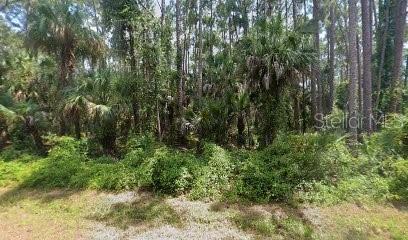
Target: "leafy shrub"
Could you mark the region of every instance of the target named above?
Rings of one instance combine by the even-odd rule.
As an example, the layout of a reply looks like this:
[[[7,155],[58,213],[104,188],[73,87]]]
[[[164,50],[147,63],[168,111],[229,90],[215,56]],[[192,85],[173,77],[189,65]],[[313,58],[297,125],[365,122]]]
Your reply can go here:
[[[151,152],[159,145],[156,141],[153,135],[144,135],[140,136],[136,136],[132,137],[127,141],[126,148],[127,150],[132,151],[138,149],[143,151],[144,152]]]
[[[5,162],[0,160],[0,186],[5,186],[22,183],[23,182],[36,170],[41,163],[40,159],[38,162],[33,162],[19,161],[19,159],[17,159],[14,161]]]
[[[154,189],[164,193],[172,194],[185,192],[191,188],[194,177],[193,173],[195,166],[194,160],[194,156],[188,153],[174,152],[172,155],[169,151],[165,151],[160,157],[159,155],[157,159],[154,163],[152,173],[152,180]]]
[[[86,154],[86,143],[69,137],[62,137],[50,136],[48,139],[49,143],[54,146],[49,152],[49,156],[36,162],[35,168],[31,169],[30,174],[26,174],[21,181],[21,185],[25,187],[60,187],[83,188],[88,188],[110,190],[119,190],[135,188],[139,185],[137,171],[133,168],[123,163],[115,163],[113,159],[109,157],[101,157],[95,160],[88,158]],[[16,162],[12,162],[14,168],[18,166]],[[7,169],[12,169],[9,165]]]
[[[195,199],[202,198],[216,198],[221,196],[221,194],[230,189],[230,180],[233,168],[233,165],[230,159],[229,153],[224,149],[214,144],[206,144],[204,147],[204,156],[205,166],[202,167],[198,173],[198,177],[196,181],[192,190],[191,197]]]
[[[77,187],[84,187],[101,190],[128,190],[137,188],[139,184],[137,176],[137,172],[125,165],[121,163],[114,164],[99,164],[89,167],[87,171],[82,172],[89,175],[81,176],[81,174],[76,174],[71,180],[70,185]],[[87,180],[84,183],[84,179]]]
[[[289,136],[279,136],[271,146],[252,155],[248,161],[242,167],[238,185],[238,191],[240,195],[251,200],[261,201],[282,200],[290,199],[299,184],[311,181],[324,179],[328,181],[339,177],[339,175],[345,175],[348,168],[352,161],[352,157],[348,152],[342,141],[336,140],[335,135],[325,135],[310,134],[302,136],[291,135]]]
[[[280,135],[272,145],[262,150],[254,151],[239,150],[228,151],[214,144],[205,144],[203,155],[197,156],[188,151],[182,152],[162,146],[149,137],[132,137],[121,161],[107,156],[92,158],[88,154],[88,140],[78,140],[68,137],[49,136],[45,138],[51,148],[47,157],[43,158],[10,148],[5,149],[0,155],[0,186],[15,184],[30,187],[55,187],[88,188],[106,190],[116,190],[133,189],[139,187],[153,187],[156,191],[169,194],[189,193],[192,199],[215,199],[225,197],[242,198],[254,201],[268,201],[297,199],[303,201],[332,203],[348,200],[357,200],[366,198],[377,199],[384,199],[394,194],[407,199],[408,167],[407,161],[401,157],[404,150],[402,143],[405,130],[395,128],[386,130],[367,138],[358,157],[353,157],[342,139],[330,134]],[[382,150],[388,146],[393,146],[393,151]]]
[[[390,184],[392,192],[400,196],[403,200],[408,200],[408,160],[401,160],[403,161],[396,162],[393,167],[394,167],[394,171],[395,169],[394,175]]]
[[[81,143],[69,137],[56,137],[54,136],[49,139],[56,145],[50,151],[48,156],[38,170],[31,175],[25,182],[24,185],[31,187],[35,186],[48,187],[69,187],[71,178],[72,177],[79,172],[81,172],[83,163],[86,159],[85,154],[82,153],[81,148]]]
[[[381,131],[374,134],[368,138],[366,138],[365,145],[365,153],[371,156],[380,160],[390,155],[398,155],[404,157],[408,157],[408,117],[403,115],[392,115],[388,117],[387,116],[387,120]]]

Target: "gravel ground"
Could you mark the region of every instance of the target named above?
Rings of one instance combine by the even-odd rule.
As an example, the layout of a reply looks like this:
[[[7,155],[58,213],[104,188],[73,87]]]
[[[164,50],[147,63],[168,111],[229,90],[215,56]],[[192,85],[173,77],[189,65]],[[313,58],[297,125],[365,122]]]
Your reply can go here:
[[[251,239],[251,236],[239,229],[228,220],[228,212],[215,211],[211,211],[211,204],[197,201],[190,201],[183,197],[165,199],[165,203],[170,206],[182,217],[183,223],[183,227],[177,227],[167,224],[151,228],[145,228],[142,223],[141,226],[131,226],[126,229],[122,229],[114,226],[110,226],[102,222],[95,222],[90,226],[89,233],[89,238],[96,240],[110,240],[125,239],[138,240],[147,239],[151,240],[156,239],[181,239],[191,240],[232,239]],[[129,203],[138,199],[142,196],[135,192],[125,192],[118,194],[107,194],[104,198],[104,208],[108,209],[115,204],[122,203]]]

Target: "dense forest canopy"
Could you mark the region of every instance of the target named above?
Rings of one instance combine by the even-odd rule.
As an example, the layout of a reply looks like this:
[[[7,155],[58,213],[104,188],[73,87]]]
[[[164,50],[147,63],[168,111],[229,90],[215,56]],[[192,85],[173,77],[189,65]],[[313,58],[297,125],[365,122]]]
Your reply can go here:
[[[405,106],[408,66],[406,19],[407,0],[320,1],[296,0],[263,1],[199,0],[152,1],[148,0],[83,1],[79,0],[2,0],[0,28],[1,134],[1,146],[12,144],[28,144],[44,155],[47,149],[42,138],[49,133],[74,136],[78,139],[85,137],[94,143],[94,154],[107,154],[119,157],[119,149],[131,135],[153,133],[157,139],[171,145],[201,149],[203,141],[248,148],[264,147],[272,143],[279,133],[301,133],[317,131],[348,132],[351,145],[357,140],[358,135],[371,133],[382,128],[383,117],[390,113],[401,113]]]

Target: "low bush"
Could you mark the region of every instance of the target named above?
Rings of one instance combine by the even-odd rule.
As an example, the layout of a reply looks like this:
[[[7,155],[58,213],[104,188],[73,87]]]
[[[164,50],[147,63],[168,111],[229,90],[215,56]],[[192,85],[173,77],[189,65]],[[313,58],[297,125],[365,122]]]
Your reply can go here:
[[[86,139],[79,141],[69,137],[49,136],[45,138],[50,149],[47,157],[41,157],[11,148],[6,148],[0,155],[0,186],[15,184],[25,187],[48,187],[89,188],[103,190],[122,190],[143,187],[152,188],[156,191],[167,194],[187,194],[193,199],[213,200],[223,198],[230,200],[246,200],[263,202],[296,200],[300,201],[334,203],[347,200],[352,201],[366,198],[382,200],[396,196],[403,199],[408,199],[408,164],[404,157],[404,138],[405,130],[389,129],[366,138],[357,157],[350,154],[344,139],[331,134],[280,135],[270,146],[262,150],[227,150],[214,144],[205,143],[203,154],[197,155],[191,151],[181,151],[169,148],[156,142],[150,137],[132,137],[124,149],[122,159],[117,159],[107,156],[92,158],[88,155],[88,143]]]
[[[170,153],[167,149],[164,153],[157,157],[156,161],[154,163],[152,173],[152,181],[154,189],[163,193],[173,194],[186,192],[191,189],[192,184],[195,178],[194,173],[195,168],[197,164],[195,161],[194,155],[187,153],[176,152]]]
[[[242,167],[238,185],[238,191],[240,195],[251,200],[259,201],[286,200],[290,199],[299,184],[305,182],[325,180],[329,182],[346,174],[353,161],[352,157],[348,152],[342,140],[337,140],[335,135],[326,135],[309,134],[302,136],[297,136],[293,135],[285,136],[281,136],[269,147],[252,155],[246,163]]]
[[[369,155],[374,158],[381,160],[391,155],[395,155],[400,156],[405,158],[408,157],[408,117],[403,115],[390,115],[387,119],[381,131],[374,133],[371,137],[366,138],[365,145],[365,151],[364,153]]]
[[[401,198],[407,201],[408,201],[408,160],[402,160],[398,162],[397,162],[393,165],[394,169],[394,173],[390,184],[391,191],[396,194]]]
[[[334,204],[345,201],[351,202],[370,201],[384,201],[393,197],[389,190],[389,179],[374,175],[370,176],[358,175],[360,176],[351,177],[341,180],[335,184],[331,184],[323,181],[310,182],[301,184],[295,198],[296,201],[317,203],[322,204]]]
[[[231,184],[232,173],[234,166],[232,163],[231,158],[228,152],[224,149],[214,144],[206,144],[204,147],[204,152],[203,156],[204,162],[204,166],[199,170],[197,180],[194,184],[194,186],[190,196],[194,199],[204,199],[202,198],[210,199],[219,198],[224,193],[230,190]]]

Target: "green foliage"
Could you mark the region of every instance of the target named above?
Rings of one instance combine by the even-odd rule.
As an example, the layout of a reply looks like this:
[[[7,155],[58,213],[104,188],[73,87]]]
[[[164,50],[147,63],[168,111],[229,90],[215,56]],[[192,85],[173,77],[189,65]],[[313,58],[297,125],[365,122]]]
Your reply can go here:
[[[407,201],[408,201],[408,160],[401,160],[403,161],[396,162],[393,167],[394,171],[393,177],[390,185],[391,191],[399,196],[403,199]]]
[[[348,85],[346,81],[343,81],[337,86],[336,91],[336,106],[341,110],[345,111],[345,105],[346,107],[348,92],[347,94]]]
[[[253,231],[263,236],[272,236],[275,232],[277,227],[275,224],[273,220],[260,217],[261,216],[251,215],[246,215],[238,214],[232,218],[235,224],[239,226],[242,230],[247,231]]]
[[[0,167],[2,174],[0,181],[3,185],[10,183],[18,183],[23,187],[40,187],[51,188],[56,187],[87,188],[113,190],[129,189],[137,187],[139,183],[137,173],[134,169],[123,163],[114,163],[113,159],[99,159],[95,161],[88,158],[86,154],[86,146],[85,142],[75,140],[69,137],[61,137],[51,136],[48,138],[49,144],[55,146],[50,150],[48,158],[36,159],[29,158],[26,154],[16,155],[16,159],[6,162],[0,162]],[[6,155],[2,155],[3,159],[11,157],[6,153]]]
[[[399,114],[397,115],[391,115],[386,118],[381,131],[372,135],[366,142],[367,149],[366,150],[367,154],[368,154],[379,159],[383,159],[389,155],[398,155],[402,157],[408,157],[408,118],[404,115]]]
[[[297,194],[297,200],[316,203],[333,204],[345,201],[351,202],[356,201],[356,202],[363,201],[383,201],[393,197],[389,190],[390,180],[376,175],[368,176],[360,175],[355,177],[351,177],[341,180],[334,185],[323,181],[306,183],[301,186],[301,190]]]
[[[249,232],[255,233],[261,237],[268,237],[273,239],[277,238],[292,239],[313,239],[313,230],[311,226],[303,221],[297,216],[293,214],[289,213],[284,213],[284,217],[281,219],[274,216],[263,215],[258,212],[252,211],[247,211],[249,212],[239,213],[233,216],[232,221],[237,225],[243,230]]]
[[[231,161],[231,158],[228,152],[224,149],[214,144],[206,144],[204,147],[204,157],[205,165],[201,167],[198,173],[197,181],[195,183],[193,189],[191,193],[191,197],[196,199],[199,198],[218,198],[224,193],[229,190],[230,190],[231,186],[232,171],[234,167]]]
[[[395,197],[407,199],[408,163],[397,154],[385,156],[380,149],[384,147],[389,146],[385,140],[397,130],[393,129],[367,138],[358,157],[352,157],[343,139],[331,134],[279,135],[272,145],[262,150],[250,151],[239,150],[229,151],[217,145],[205,143],[203,155],[196,155],[189,151],[180,151],[168,148],[158,143],[150,136],[132,137],[129,141],[122,159],[116,159],[106,156],[91,159],[88,155],[88,140],[76,140],[70,137],[59,137],[52,135],[46,137],[47,144],[51,148],[47,157],[41,158],[9,147],[1,153],[0,168],[0,186],[17,184],[23,187],[66,187],[78,189],[86,188],[106,190],[121,190],[142,187],[152,188],[158,192],[169,194],[187,193],[192,199],[215,199],[230,198],[266,202],[278,200],[288,201],[292,200],[322,203],[334,203],[345,201],[377,200],[381,201]],[[382,144],[379,149],[375,148],[379,140]],[[403,153],[402,147],[397,151]]]
[[[161,155],[160,154],[154,164],[152,173],[152,177],[153,187],[160,192],[172,194],[177,193],[182,193],[188,191],[191,187],[194,180],[194,170],[197,164],[193,155],[186,153],[175,152],[170,154],[168,150]]]
[[[271,146],[254,154],[243,164],[239,178],[238,190],[240,195],[251,200],[265,201],[278,200],[286,200],[291,198],[296,189],[301,183],[324,179],[330,181],[334,178],[345,174],[347,167],[350,163],[351,157],[342,142],[337,142],[334,135],[325,135],[310,134],[302,136],[279,136]]]

